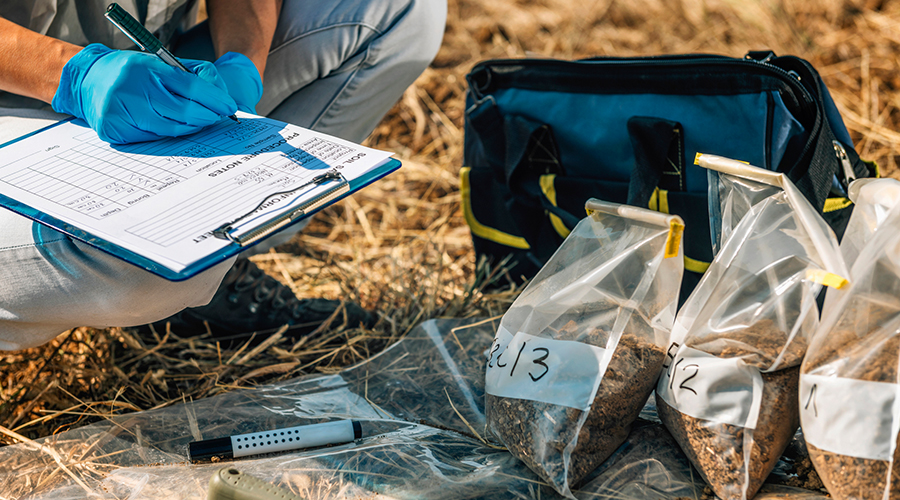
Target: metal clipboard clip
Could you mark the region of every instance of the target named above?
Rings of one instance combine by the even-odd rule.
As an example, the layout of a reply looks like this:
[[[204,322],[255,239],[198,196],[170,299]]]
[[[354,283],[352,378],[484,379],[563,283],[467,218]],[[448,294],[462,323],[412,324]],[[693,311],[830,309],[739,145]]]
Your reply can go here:
[[[319,175],[304,184],[290,190],[278,192],[269,195],[250,211],[239,217],[216,228],[212,233],[216,238],[227,240],[242,246],[246,246],[267,236],[298,219],[344,195],[350,191],[349,182],[339,173],[330,171]],[[254,215],[258,218],[264,217],[265,206],[268,202],[278,199],[285,199],[305,188],[308,188],[298,205],[296,200],[291,202],[292,206],[286,211],[266,219],[261,223],[245,227],[255,220]]]

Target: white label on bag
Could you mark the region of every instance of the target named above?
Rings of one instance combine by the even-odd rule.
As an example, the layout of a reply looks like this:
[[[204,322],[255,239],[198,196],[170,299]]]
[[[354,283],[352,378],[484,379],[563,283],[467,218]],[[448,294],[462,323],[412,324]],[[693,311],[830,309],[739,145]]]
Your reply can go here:
[[[736,358],[720,358],[692,348],[673,343],[670,347],[656,391],[668,405],[687,415],[700,419],[754,429],[759,413],[763,384],[759,370]]]
[[[489,352],[485,380],[487,393],[495,396],[531,400],[585,410],[590,408],[608,363],[607,349],[579,342],[550,339],[519,332],[514,336],[501,327]]]
[[[896,409],[898,385],[893,383],[866,381],[836,377],[805,374],[800,376],[800,410],[801,424],[806,441],[818,448],[834,453],[860,458],[886,461],[892,458],[896,441],[897,429],[893,428],[893,415],[900,417]]]
[[[498,329],[490,348],[485,354],[490,365],[491,358],[497,358],[513,339],[513,334],[508,331],[502,324]]]

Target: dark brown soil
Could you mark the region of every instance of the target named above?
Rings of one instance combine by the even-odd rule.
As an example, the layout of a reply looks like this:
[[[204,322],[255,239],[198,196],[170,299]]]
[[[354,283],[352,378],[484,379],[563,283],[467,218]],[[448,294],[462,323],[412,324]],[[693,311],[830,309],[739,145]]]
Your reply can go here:
[[[655,384],[664,359],[664,348],[633,335],[623,334],[603,377],[590,411],[586,412],[562,406],[526,400],[498,397],[486,394],[487,418],[492,431],[500,438],[512,454],[528,465],[533,471],[553,485],[574,485],[603,462],[626,440],[632,424],[639,414]],[[607,336],[598,331],[595,338]]]
[[[782,463],[776,466],[777,475],[774,470],[767,479],[767,483],[789,486],[814,491],[825,493],[826,489],[813,464],[807,449],[807,445],[803,436],[799,433],[791,442],[781,457]]]

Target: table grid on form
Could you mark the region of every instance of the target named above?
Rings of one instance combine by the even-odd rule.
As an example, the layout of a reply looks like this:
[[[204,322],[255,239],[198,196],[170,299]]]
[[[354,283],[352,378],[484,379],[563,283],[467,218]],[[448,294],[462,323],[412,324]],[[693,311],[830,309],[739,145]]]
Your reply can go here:
[[[266,132],[275,132],[275,126],[260,122],[246,121],[244,127],[225,127],[219,125],[188,138],[172,139],[130,145],[112,146],[103,142],[93,134],[83,134],[75,139],[82,139],[81,144],[46,159],[34,163],[2,179],[7,183],[65,207],[98,219],[111,215],[150,198],[154,195],[203,171],[199,166],[211,158],[235,153],[229,149],[248,139]]]
[[[127,145],[106,144],[81,119],[64,120],[4,145],[0,160],[0,208],[6,208],[169,279],[180,280],[194,275],[206,266],[238,251],[236,242],[218,238],[215,229],[227,227],[235,238],[255,234],[311,214],[304,211],[321,209],[399,167],[389,152],[379,151],[287,123],[239,112],[240,124],[226,119],[191,136]]]

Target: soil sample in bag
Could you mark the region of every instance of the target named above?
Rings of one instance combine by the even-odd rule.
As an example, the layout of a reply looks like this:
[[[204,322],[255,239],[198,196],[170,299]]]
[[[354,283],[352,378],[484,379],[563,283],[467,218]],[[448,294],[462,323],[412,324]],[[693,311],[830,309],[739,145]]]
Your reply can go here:
[[[699,419],[681,413],[657,397],[659,415],[703,478],[722,499],[741,498],[745,475],[744,456],[744,432],[752,432],[750,455],[749,482],[747,489],[749,499],[761,487],[799,426],[799,410],[797,406],[799,367],[762,375],[764,386],[759,418],[756,429],[746,429],[742,427]]]
[[[485,353],[485,415],[488,432],[561,495],[574,499],[572,488],[610,456],[624,441],[653,389],[663,363],[675,316],[684,262],[681,241],[683,221],[677,216],[591,199],[585,204],[589,216],[579,222],[553,256],[523,291],[502,318],[491,347]]]
[[[828,340],[804,362],[804,374],[815,372],[816,368],[823,367],[829,372],[836,371],[840,377],[867,382],[880,382],[896,388],[897,380],[898,354],[900,350],[900,336],[887,332],[878,333],[883,322],[889,321],[896,312],[854,303],[856,311],[849,312],[847,320],[838,324],[838,328],[828,333]],[[891,499],[900,498],[900,438],[894,448],[892,460],[878,460],[837,453],[817,447],[810,442],[815,436],[807,438],[807,448],[818,473],[829,492],[837,499],[882,499],[887,487]],[[843,398],[837,403],[842,406],[850,404],[843,411],[864,415],[880,410],[869,405],[856,405]],[[808,401],[819,411],[827,402],[824,398],[801,394],[801,407]],[[869,309],[858,315],[863,321],[854,321],[853,313],[865,309]],[[871,330],[876,331],[861,335],[856,334],[857,330]],[[838,394],[834,396],[850,398],[852,394]],[[843,439],[854,439],[854,435],[844,435]]]
[[[820,321],[816,299],[824,287],[841,288],[847,284],[847,270],[833,231],[790,179],[781,174],[720,157],[700,155],[699,165],[715,173],[711,181],[710,214],[720,248],[703,278],[678,312],[663,373],[657,386],[657,404],[659,416],[716,495],[723,500],[752,499],[773,469],[799,427],[800,364]]]
[[[887,461],[867,459],[838,454],[819,449],[807,442],[808,449],[818,472],[830,493],[836,498],[843,499],[866,499],[871,498],[880,499],[884,491],[890,467],[890,499],[900,498],[900,453],[895,450],[893,458],[893,464]]]
[[[785,347],[786,336],[770,320],[763,320],[740,332],[729,332],[716,338],[704,337],[702,343],[691,345],[691,338],[685,343],[720,358],[740,358],[745,363],[756,368],[771,366],[783,349],[782,366],[790,367],[767,373],[760,373],[762,380],[762,393],[756,425],[754,429],[698,418],[684,413],[670,405],[657,393],[656,399],[659,416],[700,474],[721,500],[741,499],[746,487],[746,498],[753,497],[774,467],[799,427],[798,393],[800,362],[807,345],[798,338]],[[688,389],[691,384],[684,385],[684,378],[678,382]],[[749,453],[749,464],[744,462]]]
[[[781,456],[775,468],[766,480],[767,484],[796,488],[823,493],[827,491],[818,474],[809,455],[806,442],[802,433],[798,431],[794,436],[790,443]]]
[[[535,401],[486,395],[491,414],[492,430],[514,455],[551,484],[576,484],[605,460],[627,439],[630,429],[646,402],[657,380],[665,355],[662,347],[637,336],[623,333],[609,362],[589,411]],[[593,330],[582,341],[589,344],[605,346],[607,334],[599,330]],[[563,458],[567,448],[571,450],[568,469]]]

